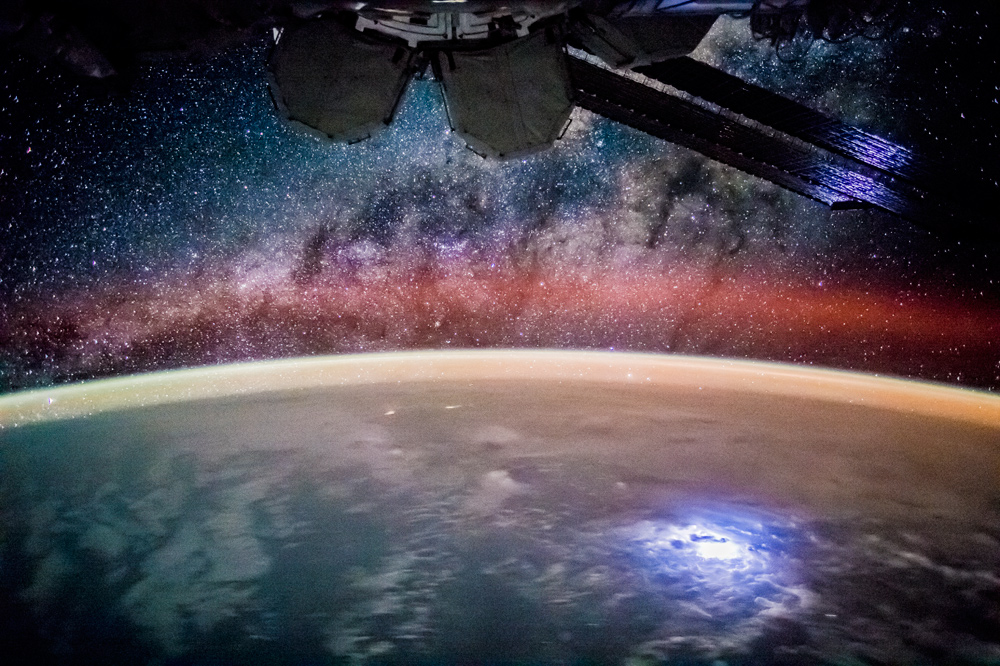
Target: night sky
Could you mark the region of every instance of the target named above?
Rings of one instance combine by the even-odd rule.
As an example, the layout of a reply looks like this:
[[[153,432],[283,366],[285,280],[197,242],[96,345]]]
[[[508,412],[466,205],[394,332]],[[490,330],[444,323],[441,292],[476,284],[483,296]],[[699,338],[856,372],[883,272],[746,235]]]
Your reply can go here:
[[[375,138],[352,146],[334,144],[292,128],[275,113],[266,84],[267,35],[257,41],[202,60],[167,59],[145,64],[127,87],[112,92],[11,52],[0,54],[0,393],[70,381],[208,364],[316,354],[481,347],[605,349],[693,354],[802,363],[941,381],[1000,391],[1000,250],[966,241],[943,240],[890,216],[871,212],[838,212],[685,150],[577,109],[567,135],[551,150],[520,161],[485,161],[449,132],[438,86],[432,80],[413,80],[392,126]],[[996,192],[997,104],[994,15],[928,15],[886,41],[775,47],[752,40],[746,21],[721,19],[694,56],[942,160],[942,176]]]

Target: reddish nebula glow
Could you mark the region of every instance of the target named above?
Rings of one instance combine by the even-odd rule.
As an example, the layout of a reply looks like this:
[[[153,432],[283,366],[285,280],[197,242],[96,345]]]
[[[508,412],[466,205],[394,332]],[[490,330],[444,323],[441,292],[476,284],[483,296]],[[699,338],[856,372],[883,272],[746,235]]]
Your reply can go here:
[[[638,269],[594,271],[465,263],[449,268],[384,268],[346,273],[322,272],[304,280],[282,270],[250,277],[203,273],[190,278],[126,288],[113,284],[83,293],[63,293],[53,300],[33,299],[27,306],[7,311],[0,348],[18,351],[17,366],[25,369],[24,384],[37,383],[38,375],[61,381],[210,363],[306,355],[403,350],[483,347],[579,348],[682,353],[795,362],[959,383],[993,389],[1000,387],[1000,305],[994,297],[943,291],[917,294],[825,281],[821,283],[743,272],[729,275],[683,264],[664,271]]]

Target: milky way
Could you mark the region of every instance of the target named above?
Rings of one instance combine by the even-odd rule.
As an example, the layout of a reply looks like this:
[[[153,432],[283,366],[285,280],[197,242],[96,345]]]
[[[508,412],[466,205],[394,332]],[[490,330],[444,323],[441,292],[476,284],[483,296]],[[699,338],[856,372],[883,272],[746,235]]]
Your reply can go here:
[[[888,216],[862,212],[837,212],[687,151],[578,110],[565,137],[550,151],[512,163],[483,160],[449,132],[437,85],[428,79],[412,82],[393,126],[372,140],[345,147],[290,128],[273,110],[263,72],[269,46],[262,40],[203,62],[169,60],[148,64],[126,92],[96,93],[51,67],[5,56],[0,149],[0,391],[165,368],[296,355],[455,347],[557,347],[688,353],[800,362],[947,381],[1000,391],[1000,294],[994,249],[941,240]],[[950,106],[907,110],[881,87],[906,76],[888,44],[817,45],[806,59],[786,65],[767,44],[748,44],[744,22],[724,19],[696,55],[804,98],[813,105],[898,139],[936,146],[915,118],[952,113]]]

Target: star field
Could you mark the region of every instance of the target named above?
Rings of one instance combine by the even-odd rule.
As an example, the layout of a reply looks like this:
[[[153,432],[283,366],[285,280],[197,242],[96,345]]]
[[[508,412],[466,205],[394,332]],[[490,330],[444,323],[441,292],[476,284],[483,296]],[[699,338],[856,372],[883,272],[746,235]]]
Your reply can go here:
[[[98,92],[51,67],[5,55],[0,85],[0,391],[167,368],[298,355],[454,347],[557,347],[688,353],[809,363],[1000,389],[1000,294],[994,249],[941,240],[886,215],[837,211],[578,109],[566,136],[547,152],[512,162],[485,161],[448,131],[439,89],[432,80],[413,80],[392,126],[371,140],[350,146],[333,144],[289,125],[274,112],[264,75],[268,46],[263,39],[206,61],[165,60],[148,64],[126,91]],[[883,94],[880,75],[903,87],[898,51],[910,42],[819,45],[812,57],[785,64],[764,44],[749,45],[739,21],[725,19],[695,55],[791,95],[797,89],[812,106],[933,152],[970,129],[931,133],[919,118],[949,118],[948,101],[928,112],[913,101]]]

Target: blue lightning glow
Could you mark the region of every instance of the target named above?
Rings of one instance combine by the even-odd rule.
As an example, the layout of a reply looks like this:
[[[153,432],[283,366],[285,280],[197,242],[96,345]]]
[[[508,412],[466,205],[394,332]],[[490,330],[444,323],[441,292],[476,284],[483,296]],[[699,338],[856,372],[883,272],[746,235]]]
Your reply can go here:
[[[682,601],[686,609],[706,619],[740,622],[761,616],[793,613],[809,604],[812,593],[803,587],[794,552],[801,538],[794,523],[770,517],[748,515],[745,511],[710,511],[668,518],[643,520],[626,528],[624,535],[632,564],[662,597]]]

